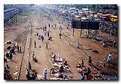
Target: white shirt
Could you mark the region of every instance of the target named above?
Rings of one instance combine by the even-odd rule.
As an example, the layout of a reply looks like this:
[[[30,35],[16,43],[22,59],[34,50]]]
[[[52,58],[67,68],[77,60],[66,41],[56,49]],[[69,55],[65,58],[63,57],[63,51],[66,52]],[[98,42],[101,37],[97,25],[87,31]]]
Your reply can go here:
[[[109,54],[107,60],[108,61],[112,61],[112,54]]]

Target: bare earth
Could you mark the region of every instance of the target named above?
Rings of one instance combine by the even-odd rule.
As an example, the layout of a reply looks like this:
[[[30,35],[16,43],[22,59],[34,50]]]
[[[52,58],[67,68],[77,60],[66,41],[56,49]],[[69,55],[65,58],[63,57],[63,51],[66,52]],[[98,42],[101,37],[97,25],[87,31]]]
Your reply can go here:
[[[23,55],[23,59],[20,76],[19,80],[26,80],[26,69],[28,62],[29,61],[30,61],[32,68],[36,70],[38,74],[43,76],[43,72],[45,68],[47,68],[49,74],[49,70],[52,66],[51,59],[52,52],[57,55],[59,51],[62,58],[63,58],[67,61],[70,66],[71,70],[71,73],[67,73],[68,77],[69,75],[73,76],[74,81],[75,80],[79,80],[80,78],[80,73],[78,73],[78,68],[77,70],[76,66],[83,58],[84,62],[84,64],[87,68],[89,66],[88,63],[88,56],[91,56],[93,60],[93,64],[97,67],[99,68],[100,73],[104,72],[110,74],[118,74],[118,62],[117,64],[118,58],[118,49],[111,47],[107,46],[109,47],[104,48],[101,44],[100,42],[92,40],[92,39],[85,38],[84,36],[80,37],[80,31],[77,29],[75,29],[75,33],[73,37],[73,35],[72,28],[67,29],[66,26],[67,22],[65,21],[61,24],[59,24],[60,21],[61,23],[63,19],[60,17],[56,16],[52,16],[53,21],[48,20],[44,15],[45,13],[41,11],[40,12],[32,12],[26,16],[20,16],[22,17],[21,21],[16,24],[11,25],[13,26],[8,26],[4,28],[4,42],[10,40],[17,43],[22,46],[22,53],[18,53],[16,50],[16,54],[13,57],[13,61],[10,60],[6,63],[10,64],[11,69],[10,67],[11,74],[14,80],[17,79],[18,75],[15,74],[19,69],[21,62],[22,57]],[[38,34],[44,35],[44,31],[39,28],[47,26],[47,30],[51,30],[50,35],[52,37],[52,41],[48,40],[48,36],[45,36],[45,38],[44,42],[43,42],[37,38],[36,34],[38,31]],[[105,66],[107,67],[99,67],[98,64],[99,61],[102,61],[106,63],[107,57],[110,52],[113,52],[113,64],[110,66],[112,67]],[[32,51],[36,52],[35,53],[35,55],[38,61],[37,63],[33,61],[32,60]],[[116,38],[118,37],[110,36],[109,34],[103,33],[101,31],[101,35],[103,35],[112,39]],[[76,48],[76,45],[77,41],[80,41],[81,45],[81,47],[80,49]],[[59,38],[59,34],[60,32],[59,27],[62,26],[62,39]],[[4,53],[8,52],[7,51],[6,47],[8,46],[6,45],[4,45]],[[56,24],[56,29],[54,26],[49,28],[48,25],[49,24],[53,25]],[[48,43],[49,47],[49,49],[46,49],[45,44],[46,43]],[[93,50],[98,50],[99,52],[100,53],[96,53],[92,52]],[[36,49],[34,46],[34,41],[36,41],[37,47]],[[32,24],[32,36],[31,33],[31,29],[30,20]],[[48,79],[52,78],[51,77],[48,73]],[[31,42],[31,46],[30,43],[30,38],[32,39]],[[29,55],[30,53],[30,57]]]

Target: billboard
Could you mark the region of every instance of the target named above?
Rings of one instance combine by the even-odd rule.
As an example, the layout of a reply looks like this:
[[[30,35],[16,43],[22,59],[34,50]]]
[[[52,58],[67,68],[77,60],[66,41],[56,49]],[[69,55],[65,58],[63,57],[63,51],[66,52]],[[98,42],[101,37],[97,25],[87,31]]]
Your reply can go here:
[[[97,30],[99,29],[99,26],[100,22],[93,22],[95,21],[91,22],[87,22],[75,21],[73,19],[72,24],[72,28],[82,29],[86,29]]]

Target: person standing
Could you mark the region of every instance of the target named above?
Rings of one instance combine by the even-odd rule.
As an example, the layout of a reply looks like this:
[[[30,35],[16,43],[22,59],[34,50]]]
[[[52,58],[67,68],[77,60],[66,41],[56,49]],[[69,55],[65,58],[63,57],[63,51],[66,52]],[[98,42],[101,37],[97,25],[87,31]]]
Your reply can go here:
[[[5,71],[9,73],[10,71],[10,65],[8,64],[6,64]]]
[[[32,54],[32,58],[34,61],[35,57],[35,52],[33,50]]]
[[[10,54],[9,50],[6,54],[6,57],[9,58],[9,52]]]
[[[84,62],[82,58],[81,66],[84,67]]]
[[[28,62],[28,70],[29,72],[32,68],[31,69],[31,64],[32,63]]]
[[[56,25],[55,23],[55,27],[56,29]]]
[[[53,58],[54,60],[55,62],[56,60],[56,56],[55,54]]]
[[[21,45],[19,50],[21,50],[19,52],[21,53],[22,52],[21,47]]]
[[[67,28],[68,30],[68,25]]]
[[[39,35],[38,36],[38,40],[41,40],[41,37],[43,36]]]
[[[52,51],[52,56],[51,57],[53,62],[54,60],[54,53]]]
[[[50,24],[48,25],[49,27],[50,29]]]
[[[17,45],[17,51],[20,52],[19,47],[19,45]]]
[[[81,71],[81,75],[80,80],[84,80],[85,78],[83,71]]]
[[[92,57],[90,55],[89,58],[88,62],[90,66],[93,64],[92,61]]]
[[[43,43],[44,40],[44,36],[42,34],[41,39]]]
[[[47,80],[47,69],[45,69],[44,72],[44,80]]]
[[[48,43],[45,44],[46,48],[47,50],[48,48]]]
[[[117,41],[115,40],[113,40],[113,47],[115,47],[116,49]]]
[[[53,28],[53,25],[50,26]]]
[[[36,41],[34,41],[34,46],[36,49]]]
[[[48,36],[49,38],[49,30],[47,34]]]
[[[13,55],[12,53],[9,53],[10,58],[12,61]]]
[[[47,33],[46,30],[44,34],[46,37]]]
[[[77,44],[77,48],[80,48],[80,42],[78,40]]]
[[[108,56],[107,61],[109,65],[109,67],[112,61],[112,53],[109,53]]]
[[[46,31],[47,27],[45,25],[45,30],[43,31]]]
[[[89,76],[91,72],[91,71],[90,67],[88,67],[86,72],[84,74],[87,78],[87,80]]]
[[[65,73],[63,79],[66,80],[68,80],[68,78],[66,74]]]
[[[37,35],[38,37],[38,33],[37,31]]]
[[[60,61],[60,52],[58,52],[58,61]]]
[[[10,54],[11,53],[15,54],[15,48],[13,46],[10,50]]]
[[[61,73],[64,72],[64,68],[62,64],[61,65],[59,69],[60,74]]]
[[[61,38],[62,34],[60,32],[59,36],[61,40]]]

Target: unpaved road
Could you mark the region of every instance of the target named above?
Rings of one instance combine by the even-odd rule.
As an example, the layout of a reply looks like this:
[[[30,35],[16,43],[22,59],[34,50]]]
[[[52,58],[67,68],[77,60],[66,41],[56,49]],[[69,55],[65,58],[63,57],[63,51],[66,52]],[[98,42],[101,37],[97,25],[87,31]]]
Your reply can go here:
[[[46,13],[40,10],[39,12],[37,11],[30,12],[27,17],[27,21],[24,23],[18,23],[18,25],[13,25],[10,27],[5,27],[6,30],[8,30],[4,32],[4,38],[5,36],[4,42],[7,42],[5,41],[10,40],[17,43],[22,46],[22,49],[23,53],[18,53],[17,51],[13,58],[14,61],[9,60],[7,63],[9,63],[11,68],[10,69],[13,79],[17,78],[16,77],[14,74],[20,66],[22,57],[23,55],[23,58],[20,76],[19,80],[26,80],[26,66],[27,66],[29,61],[30,61],[32,68],[36,70],[38,74],[43,75],[43,72],[45,68],[47,68],[49,73],[49,70],[52,66],[50,60],[53,51],[57,56],[59,50],[60,53],[62,58],[66,59],[69,64],[71,68],[71,73],[67,74],[73,76],[75,80],[79,80],[80,78],[80,74],[79,74],[77,69],[76,66],[82,59],[84,60],[84,64],[87,68],[88,66],[88,56],[91,56],[93,60],[94,65],[97,65],[97,62],[101,61],[105,61],[106,63],[107,56],[109,53],[110,52],[114,52],[113,57],[113,61],[115,65],[116,69],[113,69],[109,71],[108,72],[109,69],[107,66],[104,71],[107,73],[111,72],[113,71],[117,73],[117,64],[118,58],[117,60],[118,54],[118,50],[115,48],[110,47],[104,48],[103,47],[99,42],[83,37],[80,37],[80,31],[76,29],[75,30],[75,35],[73,36],[72,30],[69,26],[69,29],[67,29],[67,21],[64,21],[63,20],[63,18],[58,16],[54,16],[54,14],[52,14],[51,19],[52,17],[53,21],[49,20],[45,15],[47,15]],[[40,29],[46,26],[48,32],[50,29],[50,36],[52,37],[52,41],[48,40],[48,36],[45,36],[45,39],[43,43],[40,39],[39,41],[38,38],[36,35],[37,31],[39,35],[44,35],[45,32],[42,31],[44,30]],[[35,54],[35,55],[38,61],[37,63],[32,60],[32,53],[34,50]],[[58,27],[62,26],[62,37],[60,40],[59,35],[60,31]],[[81,47],[80,49],[76,48],[76,45],[77,41],[80,41],[81,45]],[[98,54],[91,51],[93,50],[98,50],[99,52]],[[49,49],[46,49],[45,44],[46,43],[48,43]],[[36,49],[34,46],[34,41],[36,41],[37,47]],[[101,33],[108,37],[110,37],[108,34],[104,33]],[[6,44],[4,48],[5,53],[7,52],[6,48]],[[49,74],[48,73],[48,79],[50,79],[51,78]],[[52,25],[49,29],[48,24],[50,24]],[[111,37],[112,39],[117,37]],[[15,40],[19,38],[19,42],[18,40]],[[9,29],[13,29],[14,30],[9,30]],[[63,21],[63,23],[58,23],[61,22],[62,22]],[[32,28],[32,32],[31,34],[31,30]],[[55,26],[56,23],[56,28]]]

